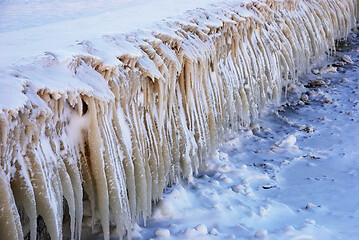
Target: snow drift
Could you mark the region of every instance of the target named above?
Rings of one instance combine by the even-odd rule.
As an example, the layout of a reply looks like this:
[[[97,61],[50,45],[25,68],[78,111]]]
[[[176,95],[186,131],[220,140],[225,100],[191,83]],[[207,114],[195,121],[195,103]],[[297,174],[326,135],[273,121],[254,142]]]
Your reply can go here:
[[[248,125],[267,104],[280,101],[283,87],[295,80],[298,74],[306,72],[310,65],[325,58],[325,51],[335,51],[335,40],[346,37],[356,20],[358,2],[354,0],[315,0],[277,1],[269,0],[218,4],[207,9],[196,9],[177,19],[167,19],[151,31],[139,31],[123,35],[103,35],[101,46],[97,46],[88,41],[78,42],[78,53],[75,55],[60,51],[56,53],[49,52],[32,60],[32,64],[13,67],[1,72],[0,131],[1,150],[0,187],[0,236],[9,239],[23,239],[29,232],[31,239],[36,239],[38,216],[42,216],[51,239],[62,239],[63,219],[70,218],[71,239],[80,239],[83,222],[89,222],[94,226],[100,224],[106,240],[110,238],[110,228],[115,227],[115,234],[121,237],[127,234],[131,237],[131,224],[140,218],[145,220],[151,213],[152,204],[160,198],[165,187],[183,178],[191,178],[214,151],[218,141],[225,137],[226,131]],[[89,201],[91,211],[83,208]]]

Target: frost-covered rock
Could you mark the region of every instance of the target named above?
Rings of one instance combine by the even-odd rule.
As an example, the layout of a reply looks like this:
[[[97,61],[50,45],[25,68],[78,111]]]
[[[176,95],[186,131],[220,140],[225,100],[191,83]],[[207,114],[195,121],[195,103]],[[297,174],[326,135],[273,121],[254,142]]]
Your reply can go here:
[[[154,219],[161,219],[172,218],[174,215],[174,208],[172,202],[167,200],[160,200],[156,206],[153,212],[152,217]]]
[[[168,239],[169,237],[170,239],[170,231],[168,229],[164,229],[163,228],[155,230],[155,236],[156,236]]]
[[[274,146],[270,149],[274,152],[281,153],[286,151],[288,152],[292,152],[294,153],[299,151],[299,150],[298,146],[295,145],[296,141],[296,137],[293,135],[287,135],[283,140],[276,142]]]
[[[300,98],[303,102],[307,102],[309,99],[308,95],[304,93],[303,93]]]
[[[206,225],[202,224],[200,224],[195,227],[195,228],[199,234],[201,234],[206,235],[208,232]]]
[[[346,63],[349,64],[353,64],[354,63],[350,56],[348,55],[344,55],[340,58]]]

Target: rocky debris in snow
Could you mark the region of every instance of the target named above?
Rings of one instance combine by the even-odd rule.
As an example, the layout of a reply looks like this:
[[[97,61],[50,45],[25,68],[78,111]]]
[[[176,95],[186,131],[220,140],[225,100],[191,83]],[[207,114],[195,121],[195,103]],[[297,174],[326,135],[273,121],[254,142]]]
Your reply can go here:
[[[300,126],[299,129],[299,130],[304,131],[308,133],[311,133],[315,131],[314,127],[311,125],[302,125],[304,126]]]
[[[302,156],[305,158],[314,159],[321,159],[321,157],[316,156],[309,154],[307,155]]]
[[[252,123],[251,122],[250,127],[252,131],[255,130],[259,130],[260,128],[259,124],[257,123]]]
[[[267,164],[265,163],[253,163],[253,166],[265,168],[267,167]]]
[[[327,81],[325,81],[322,79],[318,78],[318,79],[313,80],[309,83],[306,85],[305,86],[305,87],[310,88],[322,87],[326,87],[328,86],[326,82]]]
[[[346,63],[349,64],[353,64],[354,63],[349,55],[344,55],[340,58]]]
[[[320,74],[320,70],[318,69],[313,69],[312,72],[313,74],[318,75]]]
[[[276,111],[281,112],[285,112],[284,106],[282,106]]]
[[[309,96],[307,94],[303,93],[300,98],[300,100],[304,102],[308,102],[309,100]]]
[[[331,83],[331,80],[327,79],[324,79],[325,82],[328,87]]]
[[[318,92],[314,90],[311,90],[307,92],[307,93],[309,97],[313,97],[318,95]]]
[[[284,166],[289,165],[292,163],[288,160],[284,160],[281,162],[281,166]]]
[[[325,66],[320,69],[320,73],[322,74],[331,73],[337,73],[337,67],[333,67],[332,65],[327,65],[329,66]]]
[[[331,104],[335,101],[333,99],[325,98],[323,101],[324,104]]]
[[[345,63],[344,61],[335,61],[333,64],[333,66],[338,67],[342,67],[346,64]]]
[[[297,105],[298,105],[302,106],[306,104],[309,105],[309,102],[305,103],[302,101],[300,99],[297,103]]]
[[[296,91],[297,87],[297,85],[290,83],[289,85],[288,83],[287,90],[288,91]]]

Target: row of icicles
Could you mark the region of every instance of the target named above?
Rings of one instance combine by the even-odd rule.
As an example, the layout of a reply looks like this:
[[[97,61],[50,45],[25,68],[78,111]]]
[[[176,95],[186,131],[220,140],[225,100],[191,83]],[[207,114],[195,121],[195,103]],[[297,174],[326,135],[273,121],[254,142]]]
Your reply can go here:
[[[275,1],[268,0],[237,4],[223,4],[206,11],[201,9],[188,12],[182,20],[169,20],[159,27],[159,31],[143,32],[117,38],[107,36],[106,44],[121,47],[125,42],[132,47],[132,52],[118,56],[118,65],[108,66],[98,57],[91,55],[79,55],[69,63],[69,68],[81,82],[80,75],[90,78],[99,74],[107,90],[106,98],[94,95],[84,94],[79,90],[70,90],[65,94],[46,89],[31,91],[31,85],[26,86],[30,101],[14,115],[4,110],[0,114],[1,165],[0,172],[0,236],[6,239],[23,239],[28,233],[31,240],[36,238],[37,234],[49,234],[53,240],[64,238],[63,223],[69,224],[71,239],[80,239],[82,228],[101,226],[104,238],[109,240],[111,228],[121,238],[126,235],[131,238],[131,225],[141,217],[145,220],[151,213],[153,203],[160,199],[166,186],[177,182],[181,178],[190,179],[211,155],[228,130],[237,130],[242,126],[247,126],[268,104],[281,101],[282,87],[295,80],[298,74],[306,72],[312,62],[323,60],[326,51],[335,49],[335,39],[345,38],[355,24],[358,4],[356,0],[331,0]],[[36,226],[40,215],[46,226],[46,231]]]

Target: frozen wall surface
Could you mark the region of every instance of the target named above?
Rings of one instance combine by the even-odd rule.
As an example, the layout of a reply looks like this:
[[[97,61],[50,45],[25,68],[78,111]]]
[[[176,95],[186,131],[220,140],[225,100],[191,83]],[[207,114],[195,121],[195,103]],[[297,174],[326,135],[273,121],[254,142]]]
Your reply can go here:
[[[41,216],[52,239],[63,239],[63,219],[68,219],[71,239],[80,239],[83,224],[101,225],[105,240],[110,238],[110,229],[115,229],[112,234],[131,237],[131,225],[141,218],[145,220],[151,213],[151,206],[160,198],[165,187],[183,178],[190,179],[213,153],[219,141],[224,138],[226,132],[249,124],[269,104],[280,100],[283,87],[296,80],[297,75],[307,71],[312,64],[325,58],[325,52],[335,51],[335,39],[345,38],[356,22],[358,0],[264,0],[224,3],[189,11],[182,16],[159,22],[152,30],[140,30],[126,34],[113,34],[102,36],[101,40],[96,42],[85,41],[77,42],[75,52],[61,51],[47,52],[43,55],[0,71],[0,154],[0,236],[4,239],[22,239],[28,234],[35,240],[37,233],[37,218]]]

